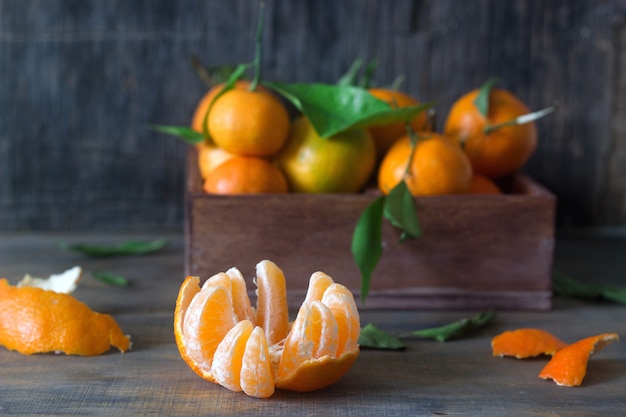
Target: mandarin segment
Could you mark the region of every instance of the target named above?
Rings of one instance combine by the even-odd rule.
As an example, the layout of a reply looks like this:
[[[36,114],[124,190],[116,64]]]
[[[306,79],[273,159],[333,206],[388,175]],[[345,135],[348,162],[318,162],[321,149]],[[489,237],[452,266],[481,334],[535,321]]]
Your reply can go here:
[[[278,368],[277,379],[283,379],[291,375],[306,361],[312,358],[314,349],[313,332],[310,315],[310,307],[304,303],[300,308],[289,333],[284,343],[282,354]]]
[[[118,324],[110,315],[97,313],[71,295],[33,287],[16,287],[10,285],[6,279],[0,279],[0,345],[23,354],[30,354],[52,352],[62,352],[69,355],[94,356],[107,352],[113,346],[124,352],[131,348],[130,337],[124,334]]]
[[[314,359],[329,355],[333,357],[337,356],[339,333],[337,321],[331,310],[320,301],[313,301],[310,306],[310,325],[312,329],[312,339],[314,343],[313,354]]]
[[[266,338],[268,344],[273,345],[281,341],[286,337],[289,330],[289,315],[286,290],[286,281],[283,271],[274,263],[268,260],[263,260],[257,264],[256,268],[257,302],[257,319],[256,324],[264,329]]]
[[[246,282],[241,272],[235,266],[226,271],[226,273],[230,279],[231,283],[233,307],[238,320],[249,320],[254,323],[256,314],[252,306],[248,295]]]
[[[591,355],[599,351],[605,346],[620,339],[617,333],[604,333],[597,335],[585,338],[569,345],[556,352],[552,358],[539,374],[539,377],[543,379],[552,379],[558,386],[580,386],[586,374],[588,361]]]
[[[253,324],[248,320],[242,320],[230,330],[222,340],[216,349],[211,369],[216,381],[221,385],[233,391],[242,391],[240,377],[243,359],[246,348],[246,344],[254,328]]]
[[[491,343],[493,356],[510,356],[518,358],[527,358],[542,355],[553,355],[559,350],[567,345],[567,344],[545,330],[532,328],[523,328],[521,329],[507,331],[493,338]]]
[[[352,294],[345,286],[335,283],[328,287],[323,296],[321,302],[328,307],[334,316],[337,322],[339,332],[338,337],[338,353],[342,353],[358,349],[358,341],[360,333],[360,317]]]
[[[272,364],[265,336],[263,329],[257,326],[252,332],[246,344],[244,355],[242,361],[240,378],[242,390],[248,395],[260,398],[268,398],[274,393],[275,385]]]
[[[310,304],[314,301],[321,301],[323,295],[326,290],[333,282],[332,278],[323,272],[317,271],[311,275],[307,291],[304,302],[304,304]]]
[[[182,325],[185,350],[189,357],[206,378],[213,380],[211,369],[213,356],[218,345],[231,328],[236,324],[235,316],[230,295],[224,286],[215,286],[203,289],[192,299],[186,311]]]

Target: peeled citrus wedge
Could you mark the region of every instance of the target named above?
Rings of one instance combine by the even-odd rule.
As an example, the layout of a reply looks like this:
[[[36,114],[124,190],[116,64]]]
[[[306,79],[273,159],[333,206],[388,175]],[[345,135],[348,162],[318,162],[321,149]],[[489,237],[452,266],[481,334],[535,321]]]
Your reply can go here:
[[[586,374],[587,366],[590,356],[612,342],[619,340],[618,334],[614,333],[604,333],[597,335],[585,338],[569,345],[556,352],[552,358],[540,372],[539,377],[543,379],[552,379],[557,385],[564,386],[580,386]]]
[[[566,346],[567,344],[545,330],[533,328],[523,328],[521,329],[507,331],[493,338],[491,343],[493,356],[511,356],[520,359],[533,357],[541,355],[553,355],[560,349]]]
[[[130,338],[124,334],[113,318],[109,315],[97,313],[71,295],[35,287],[19,287],[11,286],[6,279],[0,279],[0,345],[23,354],[30,354],[52,352],[61,352],[71,355],[93,356],[106,352],[113,346],[124,352],[130,349]]]
[[[242,391],[251,396],[262,398],[271,397],[276,388],[304,392],[324,388],[338,381],[350,368],[359,354],[358,338],[360,333],[359,314],[352,294],[345,286],[335,283],[328,275],[316,271],[311,277],[306,297],[293,323],[289,324],[289,312],[287,302],[286,281],[282,270],[271,261],[265,260],[256,265],[257,309],[252,308],[242,274],[235,268],[212,276],[201,287],[199,277],[190,276],[181,284],[174,315],[174,330],[176,342],[182,358],[200,377],[235,391]]]

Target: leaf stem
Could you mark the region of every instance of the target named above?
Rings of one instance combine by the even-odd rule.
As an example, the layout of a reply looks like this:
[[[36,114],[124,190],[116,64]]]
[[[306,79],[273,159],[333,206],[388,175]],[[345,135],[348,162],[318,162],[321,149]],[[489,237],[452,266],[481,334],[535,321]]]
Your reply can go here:
[[[256,90],[261,78],[261,63],[262,41],[262,36],[264,27],[265,13],[265,2],[260,2],[259,7],[259,13],[256,34],[255,46],[254,67],[254,76],[249,88],[251,92]]]
[[[210,88],[214,87],[216,83],[209,71],[202,63],[197,55],[193,54],[190,59],[192,67],[200,79]]]
[[[504,127],[510,126],[521,125],[532,122],[541,118],[553,112],[556,109],[552,106],[550,106],[541,110],[523,115],[517,117],[511,120],[493,125],[489,125],[485,126],[484,130],[484,134],[486,135]]]

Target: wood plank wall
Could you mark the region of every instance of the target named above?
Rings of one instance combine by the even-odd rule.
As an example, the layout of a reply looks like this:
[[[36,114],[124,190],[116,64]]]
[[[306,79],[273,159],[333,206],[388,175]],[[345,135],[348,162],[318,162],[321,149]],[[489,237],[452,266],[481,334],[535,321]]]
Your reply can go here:
[[[190,67],[189,57],[196,53],[207,66],[233,64],[252,60],[257,0],[0,0],[0,230],[157,230],[182,228],[186,144],[148,129],[148,124],[186,124],[205,87]],[[539,122],[540,144],[524,170],[554,192],[559,199],[558,225],[622,225],[626,220],[626,0],[393,0],[267,0],[267,18],[264,36],[263,75],[268,80],[335,82],[356,58],[377,61],[376,83],[388,85],[398,76],[404,76],[403,88],[423,101],[437,101],[438,119],[442,125],[449,107],[456,98],[494,76],[535,109],[557,104],[558,112]]]

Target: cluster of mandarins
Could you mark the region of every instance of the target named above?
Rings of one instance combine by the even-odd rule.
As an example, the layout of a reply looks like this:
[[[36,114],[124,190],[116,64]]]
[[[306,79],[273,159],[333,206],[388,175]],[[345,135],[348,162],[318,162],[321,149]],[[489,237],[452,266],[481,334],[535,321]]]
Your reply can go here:
[[[206,140],[198,145],[198,161],[205,191],[214,194],[277,193],[294,192],[317,193],[359,192],[374,180],[381,191],[386,194],[404,179],[413,196],[468,193],[501,194],[497,181],[523,167],[535,149],[537,141],[535,122],[520,124],[508,123],[530,111],[526,105],[506,90],[494,89],[489,92],[489,115],[483,116],[474,102],[480,90],[471,91],[457,100],[451,108],[442,133],[431,131],[429,118],[423,111],[409,124],[418,141],[413,141],[404,123],[395,123],[345,131],[328,138],[321,138],[303,114],[292,121],[283,103],[272,91],[262,87],[253,88],[249,81],[238,81],[232,89],[217,97],[223,86],[213,87],[201,100],[192,118],[192,129],[205,135]],[[420,105],[418,100],[400,91],[382,88],[370,88],[369,93],[397,108]]]

